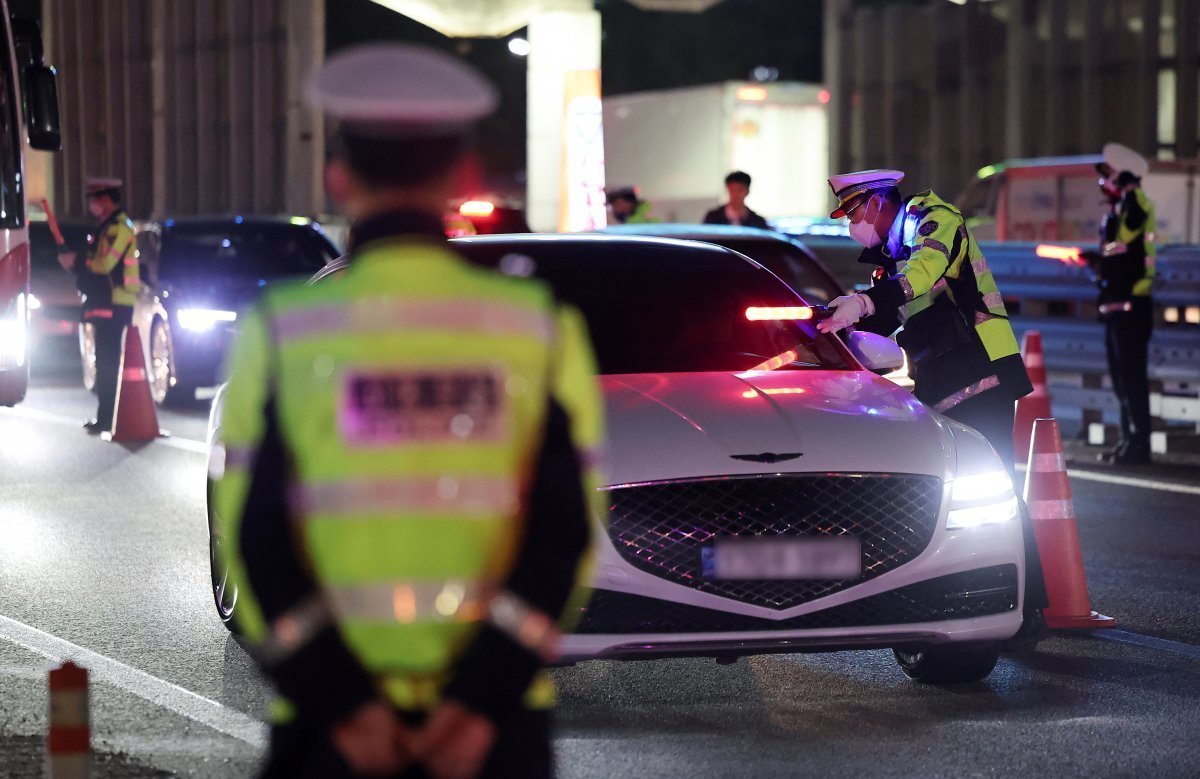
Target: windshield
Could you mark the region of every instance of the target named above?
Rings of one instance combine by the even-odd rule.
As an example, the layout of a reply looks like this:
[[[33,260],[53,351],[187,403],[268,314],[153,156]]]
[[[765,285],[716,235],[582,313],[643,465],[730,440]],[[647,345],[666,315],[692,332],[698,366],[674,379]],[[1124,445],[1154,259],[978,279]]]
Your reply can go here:
[[[794,306],[804,302],[771,274],[727,252],[714,250],[695,253],[673,246],[669,252],[620,244],[604,246],[543,241],[505,248],[471,241],[456,243],[472,260],[512,268],[515,258],[531,258],[535,274],[551,282],[558,297],[579,307],[587,320],[602,374],[752,370],[786,353],[788,357],[771,364],[781,370],[854,368],[834,338],[817,333],[811,323],[747,321],[746,308],[756,306]]]
[[[336,255],[329,243],[308,226],[239,224],[231,222],[227,224],[175,224],[164,229],[160,257],[160,273],[165,276],[202,273],[206,275],[226,277],[274,278],[311,275]]]
[[[719,244],[746,255],[763,265],[778,276],[809,302],[815,304],[824,304],[843,294],[838,284],[822,269],[798,248],[782,240],[755,240],[721,239]]]

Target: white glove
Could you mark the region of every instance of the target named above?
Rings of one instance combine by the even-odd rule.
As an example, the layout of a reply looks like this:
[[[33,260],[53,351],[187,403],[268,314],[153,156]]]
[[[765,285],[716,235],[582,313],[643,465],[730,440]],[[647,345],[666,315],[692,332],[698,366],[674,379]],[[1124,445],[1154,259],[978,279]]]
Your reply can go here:
[[[833,314],[830,318],[816,322],[819,332],[828,333],[843,329],[855,323],[865,316],[873,314],[875,310],[873,302],[868,296],[861,294],[837,297],[829,303],[829,307],[835,309]]]

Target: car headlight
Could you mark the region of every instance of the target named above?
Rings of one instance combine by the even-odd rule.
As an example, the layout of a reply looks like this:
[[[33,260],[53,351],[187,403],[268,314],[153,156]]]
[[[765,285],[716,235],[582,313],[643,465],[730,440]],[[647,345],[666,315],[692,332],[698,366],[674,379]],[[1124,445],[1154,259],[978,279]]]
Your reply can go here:
[[[220,323],[234,322],[238,315],[233,311],[213,309],[180,309],[177,315],[180,326],[185,329],[195,331],[208,331]]]
[[[999,470],[978,474],[972,474],[956,478],[951,484],[950,508],[947,520],[947,529],[963,529],[1011,521],[1017,517],[1018,506],[1012,483],[1007,471]]]

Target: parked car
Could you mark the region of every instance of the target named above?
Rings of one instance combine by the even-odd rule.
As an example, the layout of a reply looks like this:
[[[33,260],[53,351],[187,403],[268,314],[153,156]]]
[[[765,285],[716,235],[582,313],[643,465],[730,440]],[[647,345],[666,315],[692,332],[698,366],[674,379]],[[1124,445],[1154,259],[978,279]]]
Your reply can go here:
[[[150,278],[145,280],[146,299],[135,308],[134,324],[138,326],[148,358],[152,393],[158,403],[192,399],[198,387],[215,386],[220,382],[219,371],[227,348],[233,336],[238,312],[253,302],[265,286],[280,279],[308,277],[338,256],[338,250],[314,221],[301,217],[239,216],[173,218],[163,222],[144,252],[153,254],[146,263]],[[85,335],[82,350],[86,373],[90,363],[94,377],[94,346]]]
[[[566,661],[694,655],[727,658],[750,654],[846,648],[893,648],[900,666],[913,678],[941,683],[986,677],[996,662],[999,643],[1013,636],[1021,624],[1024,559],[1017,501],[1005,468],[982,435],[924,407],[910,393],[875,374],[900,364],[900,349],[883,337],[860,332],[846,344],[803,321],[751,321],[747,307],[804,305],[805,301],[760,264],[722,247],[687,241],[595,235],[485,236],[453,242],[472,261],[515,275],[535,275],[550,282],[559,298],[579,307],[587,319],[596,351],[607,408],[610,471],[605,487],[611,514],[607,527],[597,527],[598,557],[590,601],[562,647]],[[209,501],[213,589],[219,615],[228,621],[238,595],[218,561],[221,541]],[[224,471],[221,423],[224,394],[218,392],[209,421],[209,477]]]

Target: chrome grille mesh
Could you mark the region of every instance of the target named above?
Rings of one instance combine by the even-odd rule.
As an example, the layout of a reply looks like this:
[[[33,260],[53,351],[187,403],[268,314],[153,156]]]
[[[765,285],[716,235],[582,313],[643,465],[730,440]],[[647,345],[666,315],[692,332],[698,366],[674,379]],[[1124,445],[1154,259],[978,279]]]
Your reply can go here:
[[[780,610],[802,604],[873,578],[912,560],[928,546],[935,530],[942,494],[942,481],[935,477],[913,476],[828,474],[715,479],[618,487],[610,490],[610,537],[621,556],[633,566],[667,580],[738,601]],[[719,537],[793,537],[838,535],[857,536],[862,546],[862,576],[856,580],[718,581],[701,577],[701,548]]]

